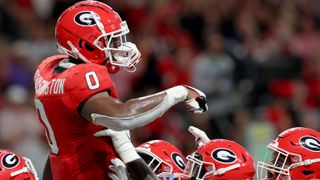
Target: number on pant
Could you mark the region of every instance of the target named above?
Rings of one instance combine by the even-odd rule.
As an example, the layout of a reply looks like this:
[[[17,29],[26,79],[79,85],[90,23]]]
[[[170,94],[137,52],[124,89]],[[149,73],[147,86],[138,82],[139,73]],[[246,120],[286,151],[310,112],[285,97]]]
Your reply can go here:
[[[46,130],[46,135],[48,143],[51,149],[52,153],[57,154],[59,150],[57,144],[52,128],[49,122],[43,105],[39,99],[35,99],[35,105],[38,112],[40,116],[40,120],[42,121],[45,126]]]

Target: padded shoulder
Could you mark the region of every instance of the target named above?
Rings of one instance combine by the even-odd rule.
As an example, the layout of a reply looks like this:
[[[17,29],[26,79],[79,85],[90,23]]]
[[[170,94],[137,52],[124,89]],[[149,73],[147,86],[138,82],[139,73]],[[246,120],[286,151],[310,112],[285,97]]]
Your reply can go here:
[[[65,87],[66,92],[68,95],[64,102],[73,108],[77,108],[81,102],[85,101],[92,96],[100,92],[104,91],[108,91],[112,97],[118,98],[118,96],[114,85],[112,79],[111,79],[106,67],[100,65],[94,64],[80,64],[68,69],[64,73],[65,78],[66,76]]]

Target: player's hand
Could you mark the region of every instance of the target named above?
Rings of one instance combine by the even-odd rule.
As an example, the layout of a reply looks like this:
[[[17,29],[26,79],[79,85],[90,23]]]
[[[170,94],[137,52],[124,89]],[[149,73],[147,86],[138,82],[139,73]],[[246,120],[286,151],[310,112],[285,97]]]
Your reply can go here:
[[[123,43],[124,46],[128,46],[131,50],[130,52],[131,62],[133,65],[137,64],[141,59],[141,54],[137,47],[134,43],[130,42]]]
[[[109,167],[110,171],[111,170],[108,175],[112,180],[128,180],[127,172],[125,164],[119,159],[117,158],[111,160],[111,165]]]
[[[198,148],[204,145],[210,141],[210,140],[204,131],[200,130],[200,129],[193,126],[189,126],[188,131],[195,137],[196,147]]]
[[[130,58],[129,63],[130,61],[130,65],[125,68],[130,71],[135,71],[135,66],[141,59],[141,54],[137,47],[134,43],[130,42],[126,42],[124,43],[123,43],[121,47],[118,48],[121,49],[127,49],[129,50],[128,57]]]
[[[190,86],[184,85],[188,91],[187,99],[184,101],[187,106],[188,110],[196,114],[199,114],[204,112],[208,110],[208,108],[206,96],[203,92],[195,88]]]
[[[94,134],[95,137],[100,137],[107,136],[111,137],[113,144],[116,150],[118,151],[119,147],[121,150],[121,146],[122,146],[126,144],[132,144],[131,141],[130,132],[129,130],[121,131],[116,131],[109,129],[104,129],[106,130],[102,130],[95,133]]]
[[[135,150],[135,149],[131,141],[130,136],[129,130],[121,131],[115,131],[110,129],[106,129],[96,132],[94,135],[95,137],[108,136],[112,139],[113,145],[116,151],[119,155],[122,161],[126,164],[130,162],[140,158],[140,157]]]
[[[118,47],[118,51],[113,54],[114,59],[119,63],[121,64],[125,64],[127,70],[131,71],[135,71],[135,66],[141,59],[141,54],[137,47],[134,43],[130,42],[124,42],[126,43],[122,43],[122,45]]]

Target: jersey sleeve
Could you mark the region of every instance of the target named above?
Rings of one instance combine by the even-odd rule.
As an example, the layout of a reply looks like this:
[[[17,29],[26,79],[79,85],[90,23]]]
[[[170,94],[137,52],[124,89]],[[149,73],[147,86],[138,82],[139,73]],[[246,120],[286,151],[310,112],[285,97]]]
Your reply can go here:
[[[84,64],[82,65],[78,65],[70,70],[67,75],[67,78],[65,84],[67,97],[65,95],[64,102],[69,108],[74,109],[78,109],[79,105],[90,97],[100,92],[107,91],[114,97],[117,98],[115,87],[106,68],[100,65],[92,64]]]

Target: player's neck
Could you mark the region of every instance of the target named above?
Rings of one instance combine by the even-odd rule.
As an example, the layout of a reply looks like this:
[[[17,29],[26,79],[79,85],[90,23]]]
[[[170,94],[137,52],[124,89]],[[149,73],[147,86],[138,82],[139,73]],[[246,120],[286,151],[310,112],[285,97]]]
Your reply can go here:
[[[82,61],[81,60],[70,57],[69,57],[65,59],[64,59],[61,61],[59,63],[54,69],[53,73],[55,74],[59,74],[65,71],[65,70],[70,68],[78,64],[80,64],[84,62]]]
[[[83,60],[72,58],[74,57],[69,56],[69,58],[68,58],[70,63],[79,64],[85,63],[82,61]]]

